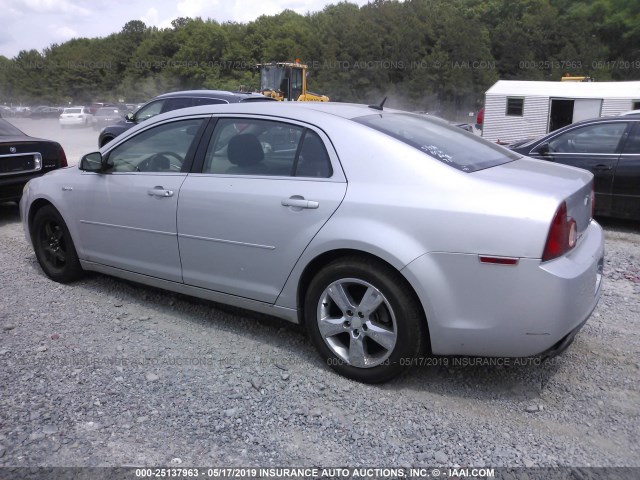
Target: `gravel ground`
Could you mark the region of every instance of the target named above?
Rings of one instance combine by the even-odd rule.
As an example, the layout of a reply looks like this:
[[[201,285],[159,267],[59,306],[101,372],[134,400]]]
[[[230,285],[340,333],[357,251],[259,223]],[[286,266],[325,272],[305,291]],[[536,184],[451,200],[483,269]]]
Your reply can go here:
[[[640,223],[608,224],[604,294],[599,306],[570,349],[560,357],[543,365],[471,366],[442,366],[414,368],[406,376],[381,386],[362,385],[338,376],[325,366],[300,328],[279,320],[171,294],[95,274],[71,285],[57,285],[44,276],[24,239],[15,205],[0,205],[0,407],[0,466],[194,466],[471,466],[640,466],[640,332]]]

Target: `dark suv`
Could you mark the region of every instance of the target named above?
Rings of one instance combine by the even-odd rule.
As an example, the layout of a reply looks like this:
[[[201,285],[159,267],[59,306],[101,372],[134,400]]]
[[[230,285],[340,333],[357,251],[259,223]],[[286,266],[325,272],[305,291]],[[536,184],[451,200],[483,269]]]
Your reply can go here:
[[[211,90],[195,90],[191,91],[183,91],[161,94],[142,106],[133,113],[128,114],[123,120],[102,129],[99,135],[98,144],[100,148],[125,131],[155,115],[178,109],[201,105],[233,103],[256,101],[275,101],[274,99],[255,93],[221,91]]]

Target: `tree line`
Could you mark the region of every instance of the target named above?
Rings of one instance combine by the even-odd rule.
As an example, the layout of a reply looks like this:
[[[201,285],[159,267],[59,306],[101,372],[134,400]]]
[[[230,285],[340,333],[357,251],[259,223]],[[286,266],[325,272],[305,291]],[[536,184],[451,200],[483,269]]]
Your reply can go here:
[[[186,89],[256,90],[260,78],[254,67],[258,62],[299,60],[310,65],[309,88],[339,101],[378,102],[387,95],[399,106],[435,110],[440,105],[479,105],[487,88],[499,79],[540,80],[558,81],[562,75],[590,76],[598,81],[639,79],[640,75],[640,2],[633,0],[435,0],[375,0],[362,7],[346,2],[328,6],[321,11],[304,15],[288,10],[247,23],[225,22],[199,18],[176,18],[170,28],[156,28],[136,19],[125,24],[121,31],[102,38],[78,38],[40,50],[21,51],[13,58],[0,57],[0,103],[45,104],[85,103],[99,101],[141,102],[166,91]]]

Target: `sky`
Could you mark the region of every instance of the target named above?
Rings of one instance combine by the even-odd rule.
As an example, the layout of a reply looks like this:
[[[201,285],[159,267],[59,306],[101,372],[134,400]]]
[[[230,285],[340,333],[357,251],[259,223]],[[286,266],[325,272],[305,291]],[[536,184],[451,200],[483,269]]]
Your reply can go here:
[[[247,22],[254,20],[262,15],[274,15],[286,9],[293,10],[301,14],[322,10],[326,5],[338,3],[339,0],[245,0],[241,1],[209,0],[160,0],[150,1],[128,0],[0,0],[0,55],[12,58],[21,50],[35,49],[41,51],[54,43],[62,43],[73,38],[84,37],[102,37],[119,32],[129,20],[141,20],[149,26],[170,27],[170,21],[178,17],[196,17],[209,18],[222,22],[226,21]],[[348,0],[352,3],[363,5],[369,0]]]

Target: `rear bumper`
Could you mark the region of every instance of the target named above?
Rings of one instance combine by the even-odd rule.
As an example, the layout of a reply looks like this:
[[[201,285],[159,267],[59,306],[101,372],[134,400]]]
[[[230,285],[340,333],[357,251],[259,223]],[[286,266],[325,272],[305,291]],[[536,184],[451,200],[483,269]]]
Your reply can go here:
[[[579,329],[590,316],[600,299],[604,246],[604,237],[601,227],[594,221],[589,225],[578,246],[567,255],[545,263],[537,259],[521,258],[516,266],[481,264],[477,255],[448,253],[434,253],[423,255],[402,270],[414,287],[425,309],[433,354],[502,357],[527,357],[567,347]]]
[[[543,352],[539,355],[542,359],[547,359],[552,358],[559,355],[565,351],[574,341],[576,336],[580,330],[586,323],[587,319],[583,322],[559,341],[547,350]]]
[[[0,202],[18,200],[21,198],[25,184],[30,180],[44,175],[47,171],[43,170],[39,170],[31,173],[11,175],[4,176],[0,176]]]
[[[59,121],[60,125],[68,126],[81,125],[89,124],[90,120],[87,118],[83,118],[79,117],[81,118],[60,118]]]

